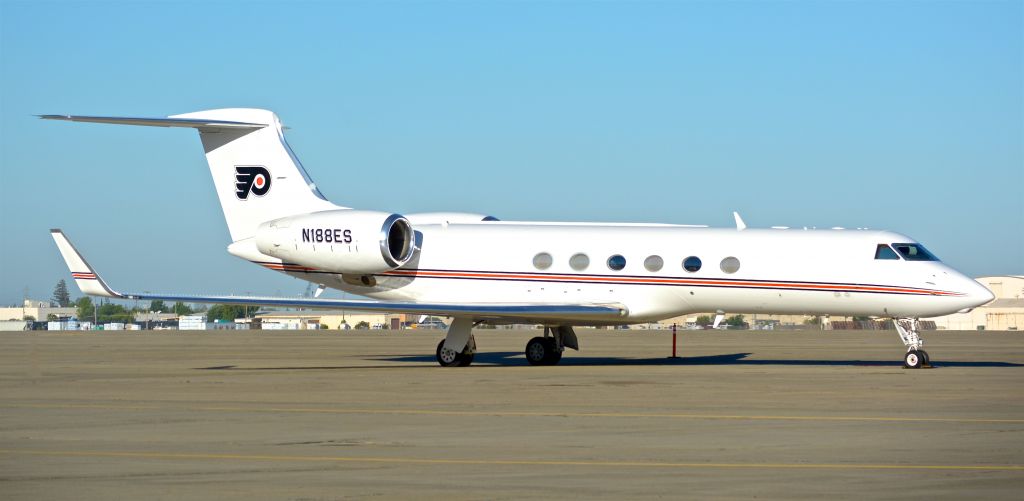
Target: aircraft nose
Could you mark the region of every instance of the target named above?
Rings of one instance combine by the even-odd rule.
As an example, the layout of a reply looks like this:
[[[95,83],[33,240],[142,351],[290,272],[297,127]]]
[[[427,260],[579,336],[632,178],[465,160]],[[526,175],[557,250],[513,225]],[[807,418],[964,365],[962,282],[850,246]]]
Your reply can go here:
[[[967,277],[964,277],[966,282],[968,282],[965,292],[967,301],[969,302],[970,308],[981,306],[990,302],[995,298],[994,294],[986,287],[980,283]]]

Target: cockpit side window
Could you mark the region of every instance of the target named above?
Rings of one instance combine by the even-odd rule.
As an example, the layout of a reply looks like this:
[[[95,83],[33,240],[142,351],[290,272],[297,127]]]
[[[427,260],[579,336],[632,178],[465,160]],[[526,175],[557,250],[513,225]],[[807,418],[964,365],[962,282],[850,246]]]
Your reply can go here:
[[[920,244],[916,243],[895,243],[891,245],[906,261],[940,261],[932,254]]]
[[[898,260],[900,259],[896,252],[886,244],[878,244],[876,249],[875,258],[877,260]]]

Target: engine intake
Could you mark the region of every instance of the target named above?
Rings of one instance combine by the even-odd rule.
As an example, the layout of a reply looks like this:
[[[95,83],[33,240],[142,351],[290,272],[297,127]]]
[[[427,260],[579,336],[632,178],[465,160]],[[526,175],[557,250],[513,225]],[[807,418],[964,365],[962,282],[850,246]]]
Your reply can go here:
[[[348,210],[333,210],[282,218],[264,223],[257,229],[255,237],[256,247],[261,253],[281,259],[287,262],[331,272],[362,275],[378,273],[400,267],[410,261],[415,249],[415,233],[409,221],[401,215],[372,211]]]
[[[411,258],[415,240],[415,235],[411,225],[407,219],[397,214],[393,214],[384,221],[382,228],[383,237],[380,243],[382,254],[394,268],[400,267]]]

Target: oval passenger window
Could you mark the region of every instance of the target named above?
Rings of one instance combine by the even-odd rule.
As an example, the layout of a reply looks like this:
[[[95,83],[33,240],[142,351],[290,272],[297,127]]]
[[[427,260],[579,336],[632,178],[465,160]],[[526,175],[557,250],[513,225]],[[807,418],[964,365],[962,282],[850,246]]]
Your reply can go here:
[[[653,255],[646,258],[644,262],[644,268],[651,272],[656,272],[661,270],[664,263],[662,257],[655,255]]]
[[[533,264],[535,268],[541,270],[546,270],[553,264],[553,258],[549,253],[543,252],[537,254],[533,259]]]
[[[626,264],[626,260],[623,256],[619,255],[613,255],[608,259],[607,264],[610,269],[615,271],[619,271],[623,269]]]
[[[589,257],[585,254],[579,253],[571,256],[569,263],[571,268],[575,270],[580,271],[586,269],[589,265]]]

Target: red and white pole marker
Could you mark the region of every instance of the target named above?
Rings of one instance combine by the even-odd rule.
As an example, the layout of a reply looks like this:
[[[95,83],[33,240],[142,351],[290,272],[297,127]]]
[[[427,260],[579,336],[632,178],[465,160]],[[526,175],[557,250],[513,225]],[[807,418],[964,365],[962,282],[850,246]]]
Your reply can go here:
[[[672,356],[668,358],[681,358],[677,356],[677,326],[674,322],[672,325]]]

